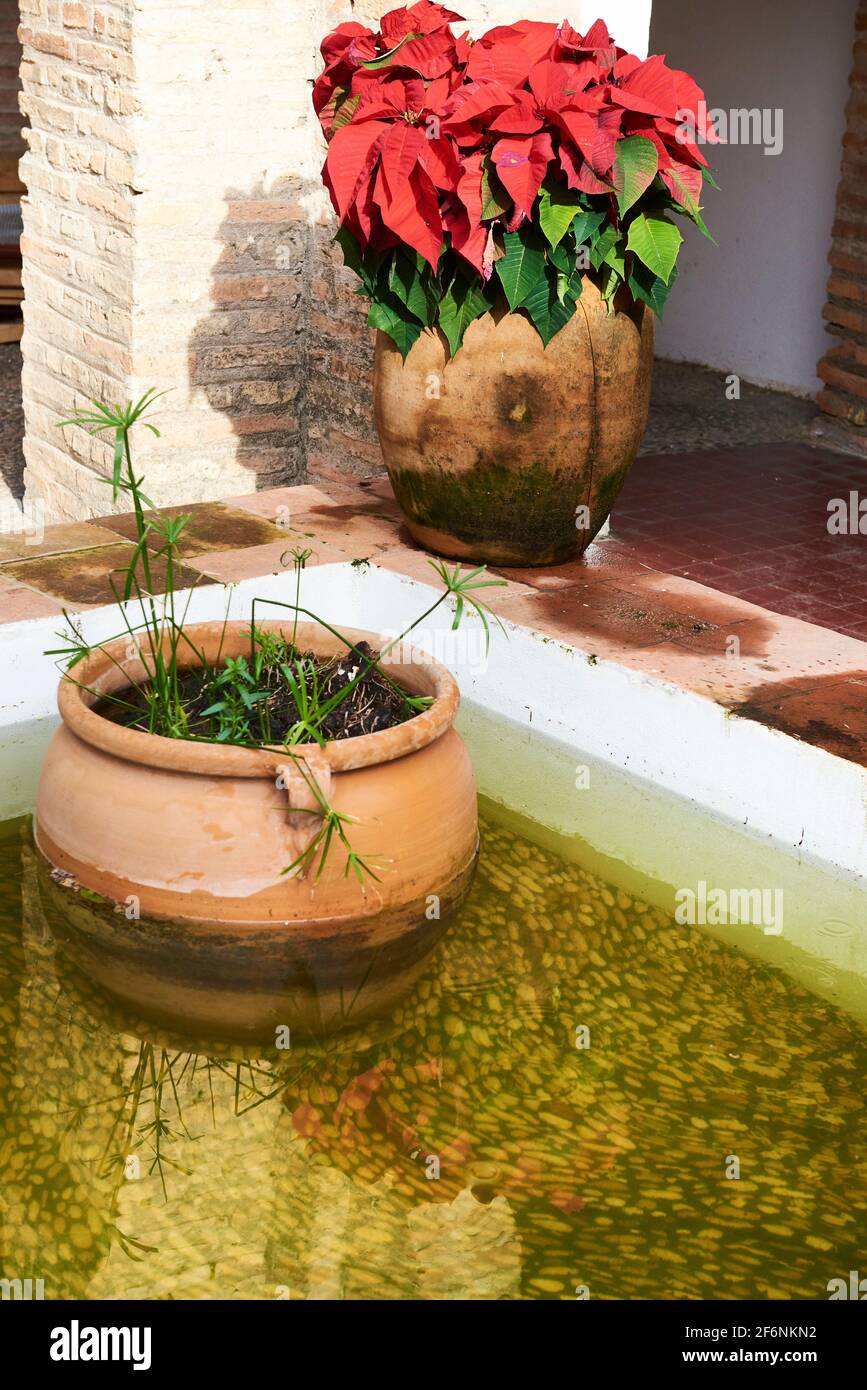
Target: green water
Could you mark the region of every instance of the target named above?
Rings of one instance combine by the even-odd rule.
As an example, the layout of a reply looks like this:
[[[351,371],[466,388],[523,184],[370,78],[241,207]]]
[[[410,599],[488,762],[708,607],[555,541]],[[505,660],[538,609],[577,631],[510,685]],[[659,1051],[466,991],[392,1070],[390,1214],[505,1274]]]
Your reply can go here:
[[[470,899],[413,993],[389,1018],[321,1044],[255,1053],[170,1038],[123,1012],[64,962],[42,913],[27,822],[0,828],[0,1277],[43,1278],[46,1298],[413,1299],[614,1298],[827,1299],[827,1282],[863,1267],[867,1177],[867,1118],[862,1107],[867,1039],[859,1023],[777,971],[689,927],[501,825],[484,823],[480,870]]]

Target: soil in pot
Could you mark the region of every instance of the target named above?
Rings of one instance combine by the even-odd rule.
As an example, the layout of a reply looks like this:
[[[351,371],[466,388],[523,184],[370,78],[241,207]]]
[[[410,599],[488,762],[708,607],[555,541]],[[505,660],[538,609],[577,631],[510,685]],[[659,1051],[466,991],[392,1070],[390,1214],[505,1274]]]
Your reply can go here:
[[[362,640],[342,654],[321,660],[313,651],[302,651],[291,643],[269,636],[266,646],[257,646],[255,667],[243,657],[222,663],[215,669],[188,668],[178,673],[179,697],[187,720],[186,737],[272,745],[285,743],[290,730],[296,729],[311,709],[329,703],[348,687],[352,687],[318,726],[323,738],[340,740],[394,728],[419,713],[419,701],[376,666],[380,654]],[[154,732],[149,709],[149,686],[135,686],[121,693],[121,703],[101,702],[96,711],[116,723],[144,732]]]

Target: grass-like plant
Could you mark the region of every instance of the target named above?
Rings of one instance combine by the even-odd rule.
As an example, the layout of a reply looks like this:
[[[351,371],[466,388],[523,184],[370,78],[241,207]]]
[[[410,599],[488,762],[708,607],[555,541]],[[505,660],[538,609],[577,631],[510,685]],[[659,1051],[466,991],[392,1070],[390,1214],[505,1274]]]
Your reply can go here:
[[[396,723],[413,717],[430,704],[430,698],[408,694],[381,666],[382,660],[449,600],[454,600],[452,631],[459,627],[468,608],[482,621],[488,646],[491,620],[503,627],[489,611],[478,591],[506,582],[486,577],[483,565],[465,573],[434,558],[429,561],[444,587],[437,599],[378,653],[357,645],[300,603],[301,575],[312,551],[301,549],[291,552],[295,573],[294,602],[255,598],[252,603],[249,654],[222,658],[222,641],[215,661],[209,662],[190,637],[186,624],[192,588],[181,612],[175,600],[182,539],[191,515],[164,516],[155,511],[134,468],[129,435],[139,423],[159,437],[157,426],[143,418],[161,394],[151,387],[138,401],[112,407],[97,401],[61,422],[61,427],[76,426],[95,434],[113,432],[112,500],[128,494],[135,517],[136,540],[120,584],[109,580],[125,626],[112,638],[91,646],[68,615],[63,647],[49,650],[68,674],[95,649],[104,652],[124,674],[125,686],[111,695],[82,686],[109,707],[116,720],[163,737],[251,748],[278,748],[292,760],[314,797],[320,825],[310,844],[284,872],[303,875],[318,857],[317,880],[335,842],[346,854],[345,875],[353,874],[363,886],[365,876],[377,878],[374,868],[352,850],[346,830],[351,821],[332,806],[304,758],[304,745],[323,747],[334,734],[335,719],[364,681],[373,675],[393,697]],[[354,668],[343,681],[345,656],[330,670],[296,645],[298,617],[309,618],[341,642]],[[257,624],[257,609],[267,605],[292,612],[291,639]],[[127,661],[138,658],[144,675],[133,681],[126,665],[107,649],[110,643],[127,637]],[[274,702],[280,697],[297,715],[278,736],[272,727]],[[164,562],[163,598],[159,597],[154,561]],[[195,690],[189,685],[190,651],[197,674]]]

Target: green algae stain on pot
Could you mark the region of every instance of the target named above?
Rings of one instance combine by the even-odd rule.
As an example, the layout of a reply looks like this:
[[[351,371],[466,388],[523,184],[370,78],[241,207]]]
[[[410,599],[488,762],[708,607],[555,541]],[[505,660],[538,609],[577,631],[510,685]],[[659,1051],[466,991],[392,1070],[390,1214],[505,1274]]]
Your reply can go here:
[[[470,326],[460,352],[452,359],[445,339],[423,333],[404,360],[381,333],[377,338],[374,384],[376,422],[385,463],[414,539],[439,554],[467,561],[519,565],[548,565],[577,557],[598,531],[639,448],[649,401],[654,331],[652,314],[610,313],[594,283],[586,282],[580,310],[545,347],[528,320],[519,313],[484,314]],[[589,506],[590,516],[575,511]]]
[[[586,483],[567,472],[558,474],[539,464],[514,469],[499,462],[482,460],[471,470],[454,474],[442,471],[388,470],[397,501],[410,523],[429,531],[448,534],[474,549],[480,558],[501,559],[513,550],[516,558],[527,551],[547,557],[550,563],[576,556],[585,536],[576,529],[576,508],[586,500]]]
[[[618,497],[630,470],[630,464],[613,470],[594,482],[591,497],[591,518],[594,530],[598,530],[605,518],[611,511]]]

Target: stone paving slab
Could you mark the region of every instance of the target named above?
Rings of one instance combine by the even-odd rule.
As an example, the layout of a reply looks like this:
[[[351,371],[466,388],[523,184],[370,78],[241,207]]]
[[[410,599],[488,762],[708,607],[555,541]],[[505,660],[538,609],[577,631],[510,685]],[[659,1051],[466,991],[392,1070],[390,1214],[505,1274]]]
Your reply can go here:
[[[72,611],[111,604],[123,590],[126,569],[134,549],[130,543],[119,541],[115,544],[50,554],[34,559],[7,561],[0,565],[0,577],[17,580],[20,585],[61,602],[63,607]],[[175,571],[177,588],[186,588],[195,583],[209,583],[214,581],[181,565]],[[155,592],[162,592],[165,578],[165,561],[155,557],[150,561]],[[0,622],[7,621],[3,601],[0,594]]]
[[[245,509],[234,508],[221,501],[160,508],[160,515],[167,517],[185,515],[189,518],[178,543],[182,557],[210,552],[232,551],[247,547],[260,546],[280,540],[281,532],[279,527]],[[136,517],[134,511],[104,518],[100,524],[109,531],[133,542],[137,536]],[[162,541],[155,535],[153,548],[159,549]]]
[[[57,555],[107,545],[117,545],[118,536],[114,529],[110,529],[107,518],[105,524],[75,522],[58,524],[42,529],[27,529],[8,535],[0,535],[0,564],[16,561],[25,561],[49,555]]]

